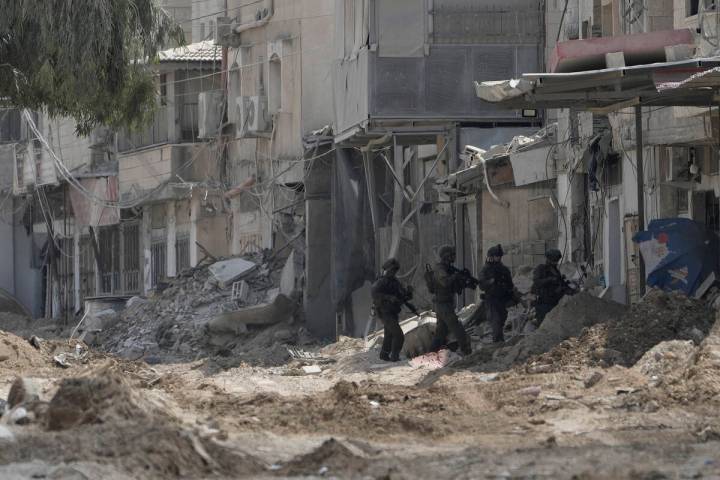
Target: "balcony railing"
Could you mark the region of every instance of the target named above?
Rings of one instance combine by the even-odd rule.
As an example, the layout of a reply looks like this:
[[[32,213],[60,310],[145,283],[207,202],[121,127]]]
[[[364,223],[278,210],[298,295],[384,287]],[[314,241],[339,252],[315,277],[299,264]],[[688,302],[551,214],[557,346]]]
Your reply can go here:
[[[159,107],[155,113],[154,117],[150,125],[139,131],[122,131],[118,136],[118,151],[123,152],[137,149],[153,145],[165,143],[169,142],[168,128],[167,107]]]

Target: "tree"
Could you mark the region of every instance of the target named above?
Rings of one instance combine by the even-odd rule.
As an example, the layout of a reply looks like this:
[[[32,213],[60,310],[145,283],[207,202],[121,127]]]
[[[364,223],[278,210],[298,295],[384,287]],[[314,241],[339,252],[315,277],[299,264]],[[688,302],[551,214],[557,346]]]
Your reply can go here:
[[[51,116],[59,115],[75,118],[79,133],[87,133],[97,125],[133,127],[145,122],[153,110],[156,92],[149,64],[153,62],[163,44],[170,39],[183,43],[182,31],[153,0],[9,0],[4,2],[0,18],[0,98],[14,107],[45,110]]]

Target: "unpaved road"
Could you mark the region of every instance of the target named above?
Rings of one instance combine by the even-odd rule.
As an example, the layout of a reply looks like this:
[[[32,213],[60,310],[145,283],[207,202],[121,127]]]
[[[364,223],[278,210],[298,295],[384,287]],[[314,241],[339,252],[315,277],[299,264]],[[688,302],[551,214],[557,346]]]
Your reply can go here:
[[[360,342],[346,341],[323,350],[333,361],[318,375],[304,375],[297,364],[268,368],[246,365],[224,370],[212,360],[150,366],[142,362],[121,361],[95,352],[64,370],[53,365],[52,354],[72,346],[60,344],[37,354],[25,349],[24,340],[5,335],[8,358],[0,363],[4,399],[15,376],[34,377],[42,388],[41,399],[50,401],[64,378],[118,378],[123,392],[100,393],[82,408],[98,409],[101,416],[81,425],[49,432],[42,418],[28,425],[12,425],[13,440],[0,440],[0,478],[289,478],[605,478],[609,479],[720,478],[720,420],[718,413],[720,385],[711,385],[718,379],[720,351],[710,336],[695,358],[695,374],[666,375],[664,383],[633,368],[605,368],[565,365],[551,372],[531,366],[491,375],[466,367],[428,371],[401,364],[378,364]],[[594,371],[602,374],[598,382],[587,389],[584,383]]]

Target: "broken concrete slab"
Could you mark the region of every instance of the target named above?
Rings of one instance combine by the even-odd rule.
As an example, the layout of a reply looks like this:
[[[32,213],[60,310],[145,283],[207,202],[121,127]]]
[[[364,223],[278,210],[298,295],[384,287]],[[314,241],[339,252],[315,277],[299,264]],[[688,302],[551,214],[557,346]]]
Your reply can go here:
[[[7,402],[7,406],[11,409],[21,404],[38,400],[40,393],[40,387],[33,379],[17,377],[11,386],[8,396]]]
[[[232,258],[234,259],[225,260],[214,263],[209,267],[209,271],[222,287],[226,288],[230,286],[236,281],[256,270],[259,266],[255,263],[241,258]]]
[[[208,329],[213,334],[236,334],[243,333],[249,325],[259,326],[275,324],[288,319],[292,316],[295,308],[295,304],[288,296],[279,293],[271,303],[265,303],[245,308],[231,312],[222,313],[217,316],[208,323]]]
[[[287,260],[282,270],[280,280],[280,293],[290,296],[296,288],[296,282],[295,253],[293,250]]]

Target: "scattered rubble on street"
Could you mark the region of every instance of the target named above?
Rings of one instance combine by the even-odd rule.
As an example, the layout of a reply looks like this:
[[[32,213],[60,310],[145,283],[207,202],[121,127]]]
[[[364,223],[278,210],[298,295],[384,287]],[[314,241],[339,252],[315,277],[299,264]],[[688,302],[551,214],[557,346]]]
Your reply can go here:
[[[8,464],[13,470],[73,479],[77,472],[108,478],[289,477],[302,476],[418,478],[430,472],[449,476],[445,461],[471,476],[475,460],[485,458],[488,450],[516,452],[523,463],[572,461],[574,473],[598,474],[596,462],[577,458],[603,459],[602,476],[614,478],[644,457],[643,472],[666,468],[663,458],[671,458],[671,445],[682,444],[686,456],[674,464],[689,475],[713,476],[720,472],[720,465],[708,463],[718,449],[720,426],[715,412],[720,403],[720,329],[708,300],[689,299],[678,294],[652,291],[630,308],[584,294],[566,297],[535,332],[515,332],[504,345],[489,344],[484,336],[474,337],[474,353],[463,358],[451,350],[413,355],[412,360],[389,364],[378,360],[379,335],[371,334],[367,340],[342,337],[329,345],[313,340],[291,316],[269,325],[247,325],[247,331],[225,332],[229,343],[213,346],[211,329],[200,327],[224,311],[231,289],[204,289],[211,274],[205,267],[181,278],[155,297],[136,299],[96,337],[100,342],[110,330],[124,340],[93,348],[78,339],[26,335],[26,339],[9,332],[0,333],[0,379],[6,384],[4,413],[0,422],[0,476]],[[264,278],[259,267],[245,279],[258,306],[274,286],[273,275]],[[409,338],[434,326],[433,315],[402,322]],[[150,347],[142,355],[130,356],[123,345],[127,340]],[[478,306],[470,306],[459,317],[477,327]],[[507,466],[518,478],[534,475],[530,466]],[[214,300],[185,313],[186,303],[199,302],[201,291]],[[171,324],[161,319],[175,314],[188,316]],[[29,450],[37,462],[23,464]],[[68,363],[65,369],[56,364],[59,355]],[[192,348],[184,358],[179,345]],[[626,456],[627,445],[633,445],[634,455]],[[443,465],[436,463],[442,451]]]

